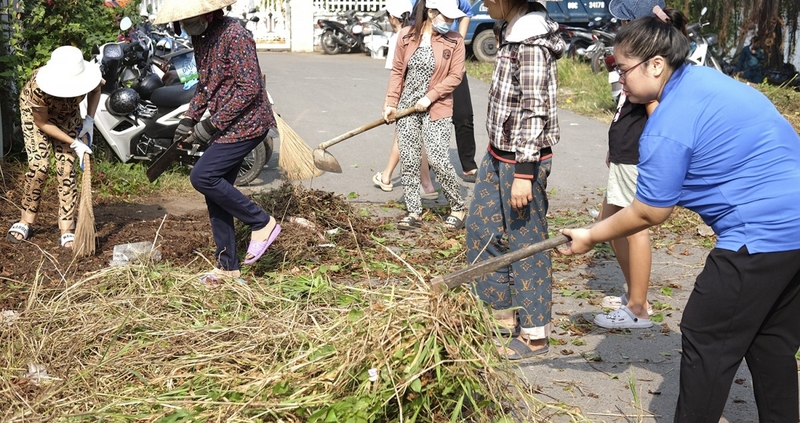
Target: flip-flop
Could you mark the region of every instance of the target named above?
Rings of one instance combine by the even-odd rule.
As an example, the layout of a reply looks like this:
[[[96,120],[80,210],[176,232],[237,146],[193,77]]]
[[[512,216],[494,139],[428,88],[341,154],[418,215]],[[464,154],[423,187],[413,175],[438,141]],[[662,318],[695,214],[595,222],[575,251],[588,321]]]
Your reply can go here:
[[[535,350],[531,350],[529,345],[527,343],[523,342],[516,338],[513,338],[509,343],[508,348],[515,352],[507,357],[509,361],[519,360],[547,354],[549,350],[549,345],[545,345],[543,348]]]
[[[255,262],[265,253],[267,249],[274,241],[276,239],[282,228],[279,224],[276,224],[269,237],[266,241],[255,241],[251,240],[248,247],[247,251],[247,255],[251,256],[250,258],[245,260],[243,264],[251,264]]]
[[[465,224],[464,219],[459,218],[456,216],[451,214],[445,219],[444,224],[445,227],[450,230],[459,230],[463,228]]]

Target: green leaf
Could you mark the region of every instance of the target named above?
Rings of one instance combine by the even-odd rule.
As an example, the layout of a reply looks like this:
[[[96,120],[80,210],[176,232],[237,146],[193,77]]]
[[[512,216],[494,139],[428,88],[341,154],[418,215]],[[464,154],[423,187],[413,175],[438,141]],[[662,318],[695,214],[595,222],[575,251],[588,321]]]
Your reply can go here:
[[[673,294],[672,288],[665,286],[666,287],[662,287],[660,291],[663,295],[670,296],[670,298]]]
[[[413,391],[418,393],[420,392],[422,387],[421,382],[419,378],[416,378],[410,383],[409,388]]]

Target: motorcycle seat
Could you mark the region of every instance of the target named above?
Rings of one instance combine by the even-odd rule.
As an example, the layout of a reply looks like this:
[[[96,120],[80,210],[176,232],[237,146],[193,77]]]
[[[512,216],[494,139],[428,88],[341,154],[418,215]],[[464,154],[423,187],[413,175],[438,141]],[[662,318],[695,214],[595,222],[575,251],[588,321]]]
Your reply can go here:
[[[196,90],[196,85],[185,91],[182,84],[178,84],[158,88],[151,93],[150,101],[160,107],[178,107],[188,103],[194,95]]]

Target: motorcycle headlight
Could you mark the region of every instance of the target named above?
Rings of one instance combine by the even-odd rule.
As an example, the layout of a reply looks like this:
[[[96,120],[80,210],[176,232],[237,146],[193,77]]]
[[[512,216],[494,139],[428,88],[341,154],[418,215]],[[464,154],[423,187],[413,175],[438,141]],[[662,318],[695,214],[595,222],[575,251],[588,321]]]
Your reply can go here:
[[[363,31],[363,27],[360,25],[354,25],[352,28],[352,33],[355,34],[361,34]]]

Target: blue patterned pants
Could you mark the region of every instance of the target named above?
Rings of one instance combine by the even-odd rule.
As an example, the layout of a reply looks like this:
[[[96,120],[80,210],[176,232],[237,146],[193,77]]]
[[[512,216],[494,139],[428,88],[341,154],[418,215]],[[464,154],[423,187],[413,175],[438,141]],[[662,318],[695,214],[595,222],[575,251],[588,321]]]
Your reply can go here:
[[[546,217],[548,202],[546,194],[547,178],[550,172],[552,159],[548,158],[538,163],[535,169],[536,178],[532,183],[533,200],[522,210],[511,208],[511,189],[514,178],[514,165],[499,161],[487,152],[479,167],[473,196],[466,224],[467,259],[469,263],[484,260],[523,248],[548,238],[548,227]],[[520,307],[518,312],[519,322],[523,328],[543,327],[551,321],[552,275],[550,252],[546,251],[515,262],[488,275],[478,278],[473,288],[481,300],[490,304],[493,309],[498,310]]]

